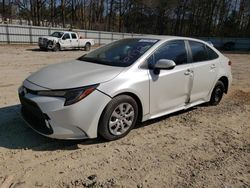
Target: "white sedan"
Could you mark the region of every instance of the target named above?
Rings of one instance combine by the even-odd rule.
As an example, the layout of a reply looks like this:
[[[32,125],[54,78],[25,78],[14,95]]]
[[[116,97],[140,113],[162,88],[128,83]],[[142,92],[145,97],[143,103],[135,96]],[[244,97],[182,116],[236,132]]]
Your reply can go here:
[[[49,66],[44,68],[25,79],[19,91],[23,117],[34,130],[41,134],[52,138],[65,139],[75,139],[94,138],[99,135],[108,140],[115,140],[127,135],[132,128],[139,122],[155,118],[204,103],[216,105],[221,101],[223,94],[227,93],[232,81],[230,60],[213,47],[205,42],[200,40],[189,38],[166,36],[168,37],[144,38],[131,38],[120,40],[99,48],[73,61]]]

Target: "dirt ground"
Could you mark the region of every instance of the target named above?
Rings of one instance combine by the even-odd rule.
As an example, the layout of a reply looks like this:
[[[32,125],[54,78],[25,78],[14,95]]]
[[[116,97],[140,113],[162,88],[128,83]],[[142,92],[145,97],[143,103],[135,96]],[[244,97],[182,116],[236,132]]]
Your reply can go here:
[[[17,89],[23,80],[31,73],[46,65],[74,59],[85,53],[84,51],[42,52],[36,50],[37,46],[15,46],[1,45],[0,50],[0,186],[3,182],[3,187],[9,187],[10,183],[14,187],[136,187],[233,187],[250,187],[250,54],[225,54],[233,61],[233,84],[229,94],[225,96],[221,104],[215,107],[200,106],[184,112],[180,112],[141,124],[123,139],[112,142],[105,142],[100,139],[81,141],[60,141],[42,137],[30,129],[21,118],[19,112],[20,107],[17,94]]]

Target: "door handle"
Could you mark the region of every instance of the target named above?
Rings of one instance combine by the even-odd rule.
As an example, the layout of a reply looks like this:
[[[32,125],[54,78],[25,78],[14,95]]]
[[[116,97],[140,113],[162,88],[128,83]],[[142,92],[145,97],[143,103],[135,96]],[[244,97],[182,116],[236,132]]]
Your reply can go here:
[[[215,69],[216,68],[215,64],[213,64],[209,67],[212,69]]]
[[[184,74],[185,75],[190,75],[192,72],[189,68]]]

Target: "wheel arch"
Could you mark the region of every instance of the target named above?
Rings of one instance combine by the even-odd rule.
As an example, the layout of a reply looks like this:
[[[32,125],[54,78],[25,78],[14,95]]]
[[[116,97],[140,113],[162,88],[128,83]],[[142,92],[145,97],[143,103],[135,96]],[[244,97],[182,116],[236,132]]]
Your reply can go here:
[[[225,87],[225,91],[224,91],[227,95],[228,91],[229,83],[229,79],[225,76],[223,76],[219,78],[218,81],[222,81]]]
[[[105,111],[109,103],[110,102],[116,97],[123,95],[129,96],[133,98],[137,104],[138,106],[138,117],[135,125],[136,127],[136,124],[142,121],[142,116],[143,114],[142,109],[143,111],[142,106],[142,105],[141,101],[137,95],[133,93],[129,92],[124,92],[120,93],[112,97],[111,98],[111,99],[106,105],[103,109],[98,121],[97,128],[97,135],[101,135],[99,131],[100,130],[101,122],[102,118],[105,113]]]
[[[122,95],[126,95],[132,97],[136,102],[138,106],[138,116],[137,123],[142,121],[143,113],[143,107],[142,103],[140,99],[135,93],[129,92],[122,92],[117,94],[113,96],[112,95],[112,99],[118,96]],[[101,119],[101,117],[102,115],[105,110],[105,109],[106,108],[108,104],[106,104],[105,108],[104,107],[103,111],[99,119],[99,123]]]
[[[85,47],[84,47],[86,51],[90,51],[92,45],[91,44],[88,40],[85,44]]]
[[[61,50],[61,45],[58,40],[56,43],[56,45],[59,45],[59,50]]]
[[[143,113],[143,108],[142,103],[139,97],[135,94],[131,92],[124,92],[120,93],[114,96],[113,98],[121,95],[127,95],[133,98],[136,102],[138,106],[138,116],[137,123],[142,121]]]

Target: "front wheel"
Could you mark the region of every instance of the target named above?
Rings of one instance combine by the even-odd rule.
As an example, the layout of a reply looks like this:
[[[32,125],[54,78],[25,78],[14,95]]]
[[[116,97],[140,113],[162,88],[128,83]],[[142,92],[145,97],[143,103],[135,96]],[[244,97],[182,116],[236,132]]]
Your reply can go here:
[[[99,135],[100,135],[107,140],[115,140],[123,137],[126,136],[135,125],[138,115],[138,107],[136,102],[132,97],[125,95],[121,95],[116,97],[107,105],[102,115],[99,123],[98,130]]]
[[[218,105],[220,102],[222,98],[225,91],[225,87],[222,81],[218,81],[215,86],[212,93],[210,100],[210,105]]]
[[[54,52],[59,51],[60,51],[60,45],[58,43],[54,46],[53,50]]]

